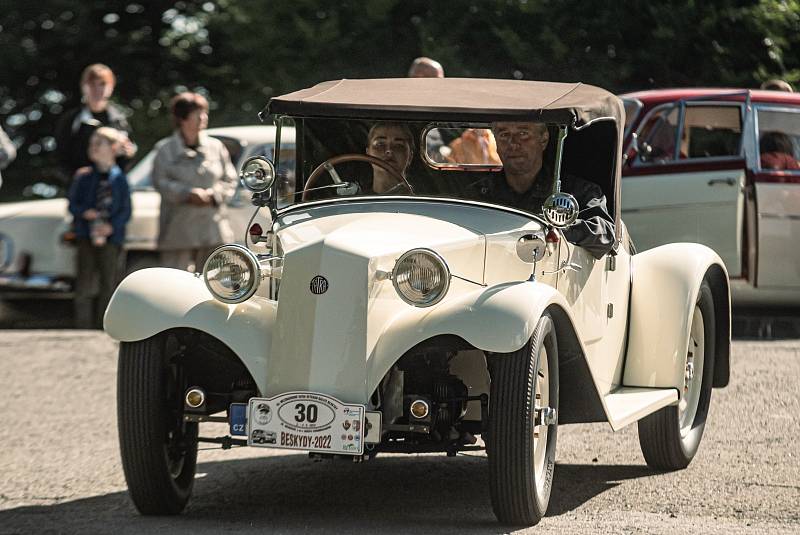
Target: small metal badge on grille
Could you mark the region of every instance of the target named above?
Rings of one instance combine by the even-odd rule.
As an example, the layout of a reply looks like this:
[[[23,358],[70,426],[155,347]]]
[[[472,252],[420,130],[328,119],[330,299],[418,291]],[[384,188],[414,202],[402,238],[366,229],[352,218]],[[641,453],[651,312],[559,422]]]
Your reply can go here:
[[[328,281],[325,277],[317,275],[313,278],[310,283],[310,290],[313,294],[318,295],[325,293],[328,289],[329,285]]]
[[[577,218],[579,210],[579,206],[575,197],[568,193],[562,192],[557,192],[548,197],[543,204],[543,212],[544,216],[551,225],[561,228],[568,226],[574,222]]]

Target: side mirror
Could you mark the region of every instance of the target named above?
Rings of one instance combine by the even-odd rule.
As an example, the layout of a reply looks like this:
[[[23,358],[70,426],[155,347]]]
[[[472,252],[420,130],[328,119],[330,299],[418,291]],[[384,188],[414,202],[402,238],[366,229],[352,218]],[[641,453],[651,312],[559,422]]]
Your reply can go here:
[[[556,192],[548,197],[545,201],[543,207],[543,214],[546,220],[554,227],[563,228],[572,224],[577,218],[579,211],[579,206],[575,197],[568,193],[564,192]]]
[[[543,233],[535,233],[521,236],[517,241],[516,246],[516,252],[521,261],[528,263],[540,261],[544,257],[546,250],[546,242]]]
[[[240,175],[240,179],[243,186],[254,193],[262,193],[268,190],[274,183],[276,174],[274,164],[269,160],[261,156],[256,156],[250,158],[243,163]]]

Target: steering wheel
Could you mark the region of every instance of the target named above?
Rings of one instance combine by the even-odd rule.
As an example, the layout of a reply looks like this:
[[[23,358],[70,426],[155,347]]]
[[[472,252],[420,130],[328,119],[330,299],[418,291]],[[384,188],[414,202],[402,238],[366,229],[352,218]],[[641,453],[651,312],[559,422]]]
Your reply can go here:
[[[315,168],[308,178],[305,185],[302,196],[302,201],[307,201],[311,190],[315,187],[318,180],[325,170],[329,173],[336,183],[340,182],[334,166],[341,163],[352,161],[358,161],[373,164],[380,167],[388,173],[400,183],[404,183],[410,192],[413,193],[413,189],[403,175],[388,163],[379,158],[365,154],[352,153],[335,156],[328,159]]]

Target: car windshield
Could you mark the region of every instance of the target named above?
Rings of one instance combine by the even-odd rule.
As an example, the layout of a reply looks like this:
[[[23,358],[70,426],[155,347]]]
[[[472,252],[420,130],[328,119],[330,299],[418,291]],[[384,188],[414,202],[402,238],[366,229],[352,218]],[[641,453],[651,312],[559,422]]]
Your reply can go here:
[[[280,117],[279,122],[283,128],[290,126],[296,128],[297,142],[285,147],[282,143],[277,155],[278,207],[282,208],[299,203],[327,199],[379,195],[420,195],[506,204],[499,193],[507,188],[503,164],[500,158],[496,129],[490,123],[440,122]],[[541,177],[546,177],[546,188],[548,192],[553,180],[553,161],[556,135],[550,134],[544,156]],[[520,136],[542,136],[541,129],[548,130],[546,125],[538,123],[533,132],[514,132],[509,142],[517,143]]]

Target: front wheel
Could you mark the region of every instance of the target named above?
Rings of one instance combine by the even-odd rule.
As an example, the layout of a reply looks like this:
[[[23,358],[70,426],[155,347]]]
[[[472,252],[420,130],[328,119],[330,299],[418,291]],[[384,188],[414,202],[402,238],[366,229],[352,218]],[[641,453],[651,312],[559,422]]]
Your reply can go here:
[[[118,376],[118,426],[122,463],[131,498],[139,512],[146,515],[174,515],[183,510],[191,495],[196,467],[198,425],[183,421],[182,399],[186,386],[179,360],[180,348],[176,337],[166,334],[160,334],[146,340],[128,343],[124,342],[120,344]]]
[[[700,289],[692,317],[684,373],[684,386],[678,406],[665,407],[639,421],[638,428],[640,447],[648,465],[659,470],[676,470],[685,468],[691,462],[699,447],[707,418],[713,384],[713,373],[715,349],[715,324],[713,295],[708,283],[704,281]]]
[[[512,525],[535,525],[542,519],[549,504],[555,461],[557,431],[558,389],[558,349],[553,323],[549,316],[544,315],[540,319],[530,340],[518,351],[507,354],[497,354],[492,357],[488,437],[486,441],[489,464],[491,499],[494,512],[500,522]]]

